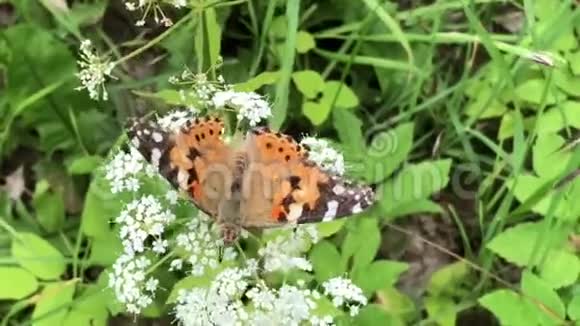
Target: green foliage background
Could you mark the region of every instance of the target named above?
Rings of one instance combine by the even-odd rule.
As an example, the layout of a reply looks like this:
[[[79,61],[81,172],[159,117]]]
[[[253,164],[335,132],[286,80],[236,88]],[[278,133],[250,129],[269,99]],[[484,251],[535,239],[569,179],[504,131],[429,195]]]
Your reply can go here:
[[[161,4],[175,24],[167,29],[149,21],[143,28],[133,26],[139,16],[126,11],[121,1],[12,0],[0,2],[0,144],[2,188],[0,195],[0,325],[102,325],[124,317],[106,288],[103,271],[113,263],[121,248],[109,224],[122,203],[108,192],[97,170],[115,144],[122,142],[122,127],[127,117],[189,104],[167,80],[187,68],[215,79],[219,73],[238,90],[258,92],[267,96],[275,113],[268,125],[294,135],[313,134],[333,139],[346,156],[349,175],[377,186],[378,200],[373,209],[359,217],[320,227],[330,237],[314,245],[309,254],[317,281],[347,273],[372,301],[353,322],[362,325],[455,325],[475,319],[507,325],[550,325],[573,324],[580,320],[578,236],[580,211],[578,130],[580,126],[580,10],[573,0],[500,0],[398,1],[359,0],[219,1],[189,0],[190,9],[176,10]],[[78,88],[77,48],[86,37],[116,60],[115,79],[107,83],[110,101],[96,102]],[[445,255],[420,281],[405,275],[426,258],[410,255],[416,241]],[[168,319],[167,293],[144,315]],[[411,280],[411,292],[402,279]],[[433,232],[420,231],[433,226]]]

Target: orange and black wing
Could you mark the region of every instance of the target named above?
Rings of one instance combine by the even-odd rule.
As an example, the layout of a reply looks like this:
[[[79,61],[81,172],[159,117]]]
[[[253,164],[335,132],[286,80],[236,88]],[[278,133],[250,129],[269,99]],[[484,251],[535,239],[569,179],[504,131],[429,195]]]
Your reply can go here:
[[[322,221],[327,221],[359,213],[373,204],[374,193],[371,188],[367,186],[353,184],[340,177],[327,172],[308,159],[308,152],[289,136],[278,133],[273,133],[266,129],[254,129],[246,138],[246,148],[248,159],[248,165],[243,179],[242,196],[243,200],[241,208],[243,225],[248,226],[264,227],[291,224],[312,223]]]
[[[219,203],[225,195],[226,187],[225,183],[229,180],[231,172],[230,164],[231,158],[231,151],[222,138],[224,124],[219,118],[210,117],[206,118],[193,118],[189,120],[176,130],[168,130],[161,127],[157,122],[150,120],[138,120],[133,122],[128,131],[132,143],[150,163],[154,165],[163,176],[175,187],[188,193],[197,207],[211,216],[216,217]]]

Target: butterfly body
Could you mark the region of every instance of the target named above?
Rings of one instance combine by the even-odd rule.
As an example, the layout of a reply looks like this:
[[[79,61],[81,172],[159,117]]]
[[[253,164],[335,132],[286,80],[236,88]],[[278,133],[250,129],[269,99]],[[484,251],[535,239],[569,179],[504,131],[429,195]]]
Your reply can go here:
[[[248,133],[238,146],[232,146],[225,143],[222,138],[224,124],[219,118],[192,119],[176,130],[168,130],[151,121],[138,120],[130,127],[128,132],[134,146],[177,188],[187,193],[197,207],[214,218],[220,227],[224,242],[229,243],[236,241],[241,228],[264,228],[325,221],[358,213],[372,204],[374,193],[369,187],[352,184],[340,177],[327,172],[308,159],[308,151],[289,136],[273,132],[266,128],[255,128]]]

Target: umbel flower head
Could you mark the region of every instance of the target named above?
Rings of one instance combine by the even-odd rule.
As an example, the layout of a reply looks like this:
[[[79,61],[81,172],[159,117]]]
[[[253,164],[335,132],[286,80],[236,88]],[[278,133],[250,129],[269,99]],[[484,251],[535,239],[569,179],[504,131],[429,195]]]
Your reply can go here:
[[[166,16],[162,9],[162,4],[166,4],[171,5],[176,8],[181,8],[187,6],[187,0],[125,0],[125,6],[128,11],[135,11],[140,10],[143,14],[141,18],[136,22],[135,26],[143,26],[145,23],[145,19],[151,14],[156,24],[161,24],[167,27],[171,26],[173,23],[171,19]]]
[[[107,78],[114,78],[111,73],[115,66],[107,56],[98,56],[90,40],[85,40],[81,42],[79,53],[81,60],[76,61],[81,69],[77,75],[80,80],[81,86],[77,87],[76,90],[86,89],[89,93],[90,98],[97,100],[101,99],[106,100],[109,98],[104,84]]]

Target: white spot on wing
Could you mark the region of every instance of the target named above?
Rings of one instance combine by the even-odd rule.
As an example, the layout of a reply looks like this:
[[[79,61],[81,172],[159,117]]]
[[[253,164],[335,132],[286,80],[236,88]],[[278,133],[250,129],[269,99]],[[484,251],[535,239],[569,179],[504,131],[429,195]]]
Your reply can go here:
[[[332,190],[333,190],[333,192],[337,195],[342,195],[340,194],[344,193],[345,189],[342,185],[338,184],[334,186]]]
[[[152,134],[152,138],[155,142],[160,143],[163,139],[163,135],[158,132],[153,132]]]
[[[289,205],[289,212],[287,215],[287,220],[290,221],[297,221],[302,214],[303,208],[303,206],[299,204],[295,203]]]
[[[336,200],[332,200],[327,203],[327,210],[323,218],[323,221],[329,221],[333,219],[336,216],[338,207],[338,203]]]
[[[362,209],[360,203],[357,203],[356,205],[352,207],[352,210],[351,210],[353,214],[356,214],[362,212]]]
[[[177,178],[178,183],[180,188],[184,190],[187,189],[187,182],[189,177],[188,173],[184,170],[183,169],[179,169],[178,171]]]
[[[153,148],[151,152],[151,163],[154,167],[158,169],[159,167],[159,163],[161,156],[161,151],[157,148]]]

